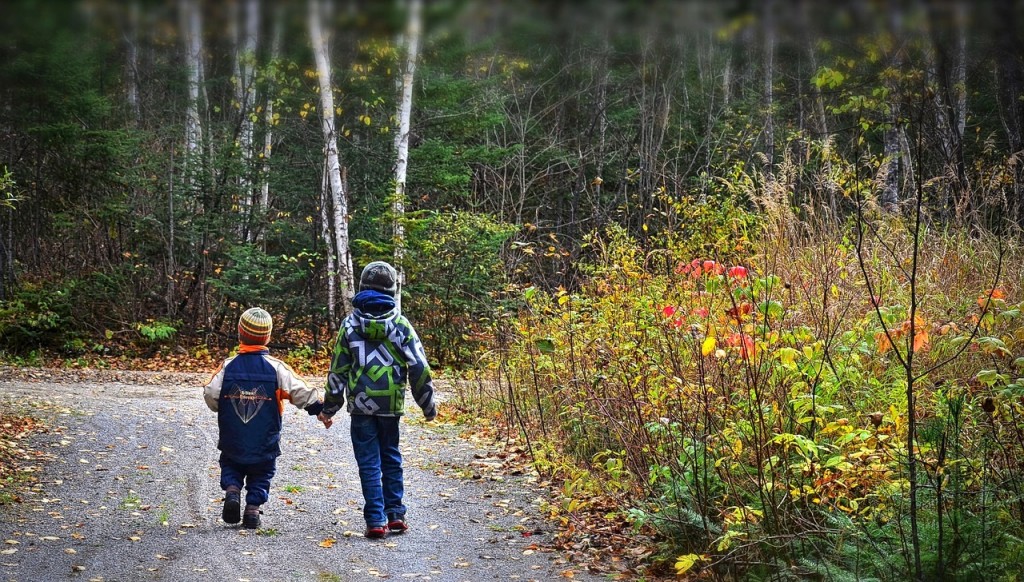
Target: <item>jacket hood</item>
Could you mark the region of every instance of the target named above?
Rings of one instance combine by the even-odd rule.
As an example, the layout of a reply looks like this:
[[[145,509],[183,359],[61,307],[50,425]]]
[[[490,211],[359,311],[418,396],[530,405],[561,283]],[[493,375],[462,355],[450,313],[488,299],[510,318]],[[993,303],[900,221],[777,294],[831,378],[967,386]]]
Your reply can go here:
[[[381,315],[372,315],[365,313],[358,309],[354,309],[351,315],[353,326],[361,336],[369,340],[376,341],[382,341],[388,338],[392,333],[396,325],[396,321],[399,316],[399,310],[395,308]]]

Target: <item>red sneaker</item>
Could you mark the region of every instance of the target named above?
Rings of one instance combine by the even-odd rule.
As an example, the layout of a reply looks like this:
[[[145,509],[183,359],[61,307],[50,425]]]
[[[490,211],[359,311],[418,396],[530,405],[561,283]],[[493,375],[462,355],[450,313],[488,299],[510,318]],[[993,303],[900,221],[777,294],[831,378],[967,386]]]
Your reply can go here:
[[[408,530],[409,528],[408,524],[401,518],[397,518],[390,521],[387,525],[387,527],[390,533],[402,533]]]
[[[386,537],[387,531],[384,526],[371,526],[373,527],[368,527],[365,533],[366,538],[374,539],[378,539]]]

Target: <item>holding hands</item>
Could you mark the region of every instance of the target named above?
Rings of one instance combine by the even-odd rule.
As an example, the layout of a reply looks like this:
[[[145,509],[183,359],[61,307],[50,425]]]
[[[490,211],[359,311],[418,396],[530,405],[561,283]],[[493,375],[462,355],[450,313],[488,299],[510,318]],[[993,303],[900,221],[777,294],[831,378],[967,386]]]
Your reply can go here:
[[[327,416],[322,412],[316,416],[318,420],[323,423],[325,429],[329,429],[333,424],[333,419]]]

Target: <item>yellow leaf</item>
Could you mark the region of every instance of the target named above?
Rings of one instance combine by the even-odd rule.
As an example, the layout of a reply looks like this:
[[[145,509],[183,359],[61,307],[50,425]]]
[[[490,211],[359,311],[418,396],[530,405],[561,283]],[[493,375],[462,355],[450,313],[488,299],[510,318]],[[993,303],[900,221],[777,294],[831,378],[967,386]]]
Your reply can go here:
[[[781,348],[778,352],[778,356],[780,361],[783,366],[791,368],[795,366],[795,359],[799,352],[795,349],[786,347],[787,348]]]
[[[678,557],[675,566],[677,575],[685,574],[688,571],[698,562],[702,560],[702,556],[693,553],[684,555]]]
[[[325,538],[325,539],[321,541],[318,545],[321,547],[326,548],[331,548],[335,544],[336,540],[332,538]]]
[[[714,336],[708,336],[702,343],[701,350],[702,356],[708,356],[714,352],[716,347],[716,340]]]

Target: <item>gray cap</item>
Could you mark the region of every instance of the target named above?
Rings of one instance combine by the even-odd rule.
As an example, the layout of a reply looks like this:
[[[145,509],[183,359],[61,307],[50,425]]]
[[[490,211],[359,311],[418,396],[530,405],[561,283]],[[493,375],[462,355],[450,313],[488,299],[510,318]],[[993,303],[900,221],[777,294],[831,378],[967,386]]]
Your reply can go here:
[[[361,273],[359,285],[360,291],[369,290],[376,290],[394,297],[397,292],[397,272],[391,265],[383,261],[375,261],[366,265]]]

